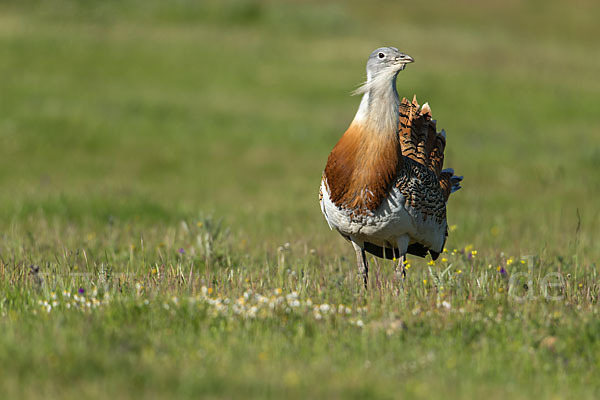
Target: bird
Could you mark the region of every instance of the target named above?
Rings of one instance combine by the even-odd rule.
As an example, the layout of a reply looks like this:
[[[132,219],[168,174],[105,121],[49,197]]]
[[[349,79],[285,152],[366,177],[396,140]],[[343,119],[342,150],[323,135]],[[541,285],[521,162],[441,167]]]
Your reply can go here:
[[[425,258],[428,252],[435,261],[443,250],[448,234],[446,207],[450,194],[461,188],[462,176],[457,176],[451,168],[443,169],[446,131],[438,132],[428,102],[420,106],[415,95],[411,101],[404,98],[400,101],[396,85],[397,77],[415,59],[393,47],[381,47],[371,52],[366,65],[367,80],[352,93],[363,97],[352,121],[329,155],[321,180],[319,195],[321,210],[331,230],[335,230],[351,243],[356,253],[358,271],[366,289],[368,285],[368,264],[366,253],[385,259],[398,260],[395,271],[404,278],[407,253]]]

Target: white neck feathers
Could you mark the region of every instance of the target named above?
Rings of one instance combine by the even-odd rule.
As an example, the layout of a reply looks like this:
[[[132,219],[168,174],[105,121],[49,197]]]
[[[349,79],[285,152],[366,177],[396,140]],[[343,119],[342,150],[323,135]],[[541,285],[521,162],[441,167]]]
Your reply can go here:
[[[382,134],[397,134],[399,119],[399,107],[400,103],[396,87],[396,79],[398,71],[382,71],[373,77],[368,71],[367,76],[367,80],[363,85],[353,92],[353,94],[363,94],[360,105],[353,122],[375,133]]]

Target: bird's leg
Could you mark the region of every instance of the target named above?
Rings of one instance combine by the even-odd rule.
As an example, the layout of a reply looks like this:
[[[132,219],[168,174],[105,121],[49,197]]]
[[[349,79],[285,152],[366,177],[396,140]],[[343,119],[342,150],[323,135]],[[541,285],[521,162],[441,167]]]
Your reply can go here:
[[[406,256],[406,252],[399,257],[397,266],[396,267],[395,271],[397,276],[401,275],[403,280],[406,278],[406,270],[405,266]]]
[[[399,255],[398,263],[396,267],[396,275],[399,276],[401,275],[403,280],[405,279],[406,275],[406,264],[405,266],[407,252],[409,243],[409,238],[406,234],[397,238],[396,241],[398,247]]]
[[[365,289],[367,289],[368,285],[368,265],[365,250],[355,242],[352,242],[354,248],[356,253],[358,270],[360,275],[362,275]]]

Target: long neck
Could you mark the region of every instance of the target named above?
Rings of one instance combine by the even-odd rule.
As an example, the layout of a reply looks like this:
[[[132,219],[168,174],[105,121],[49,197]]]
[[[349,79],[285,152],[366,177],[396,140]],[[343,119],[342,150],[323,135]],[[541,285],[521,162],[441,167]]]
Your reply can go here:
[[[357,123],[368,129],[369,131],[384,135],[396,135],[399,121],[399,107],[400,103],[396,87],[397,72],[392,75],[383,73],[375,77],[368,74],[367,81],[361,90],[364,92],[359,108],[354,119],[353,123]]]
[[[368,76],[367,82],[357,91],[364,94],[358,111],[353,122],[331,152],[324,172],[331,200],[339,207],[344,207],[352,210],[375,211],[386,196],[400,169],[402,162],[398,132],[399,116],[399,101],[395,86],[396,73],[383,77],[381,73],[375,77]]]

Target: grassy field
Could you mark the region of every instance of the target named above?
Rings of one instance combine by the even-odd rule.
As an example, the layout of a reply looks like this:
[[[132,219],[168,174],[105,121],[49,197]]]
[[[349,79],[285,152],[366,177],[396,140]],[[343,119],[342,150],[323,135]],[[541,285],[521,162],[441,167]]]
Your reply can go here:
[[[0,398],[64,399],[79,398],[489,398],[600,398],[600,279],[597,268],[600,255],[600,44],[600,3],[593,1],[416,2],[220,1],[0,1]],[[412,258],[404,285],[394,276],[392,263],[373,259],[370,289],[364,292],[350,245],[327,227],[318,207],[318,185],[327,155],[354,115],[360,99],[348,95],[363,79],[368,52],[382,45],[396,46],[416,59],[398,78],[399,94],[429,101],[439,125],[448,131],[447,163],[466,179],[449,204],[450,239],[438,262]]]

